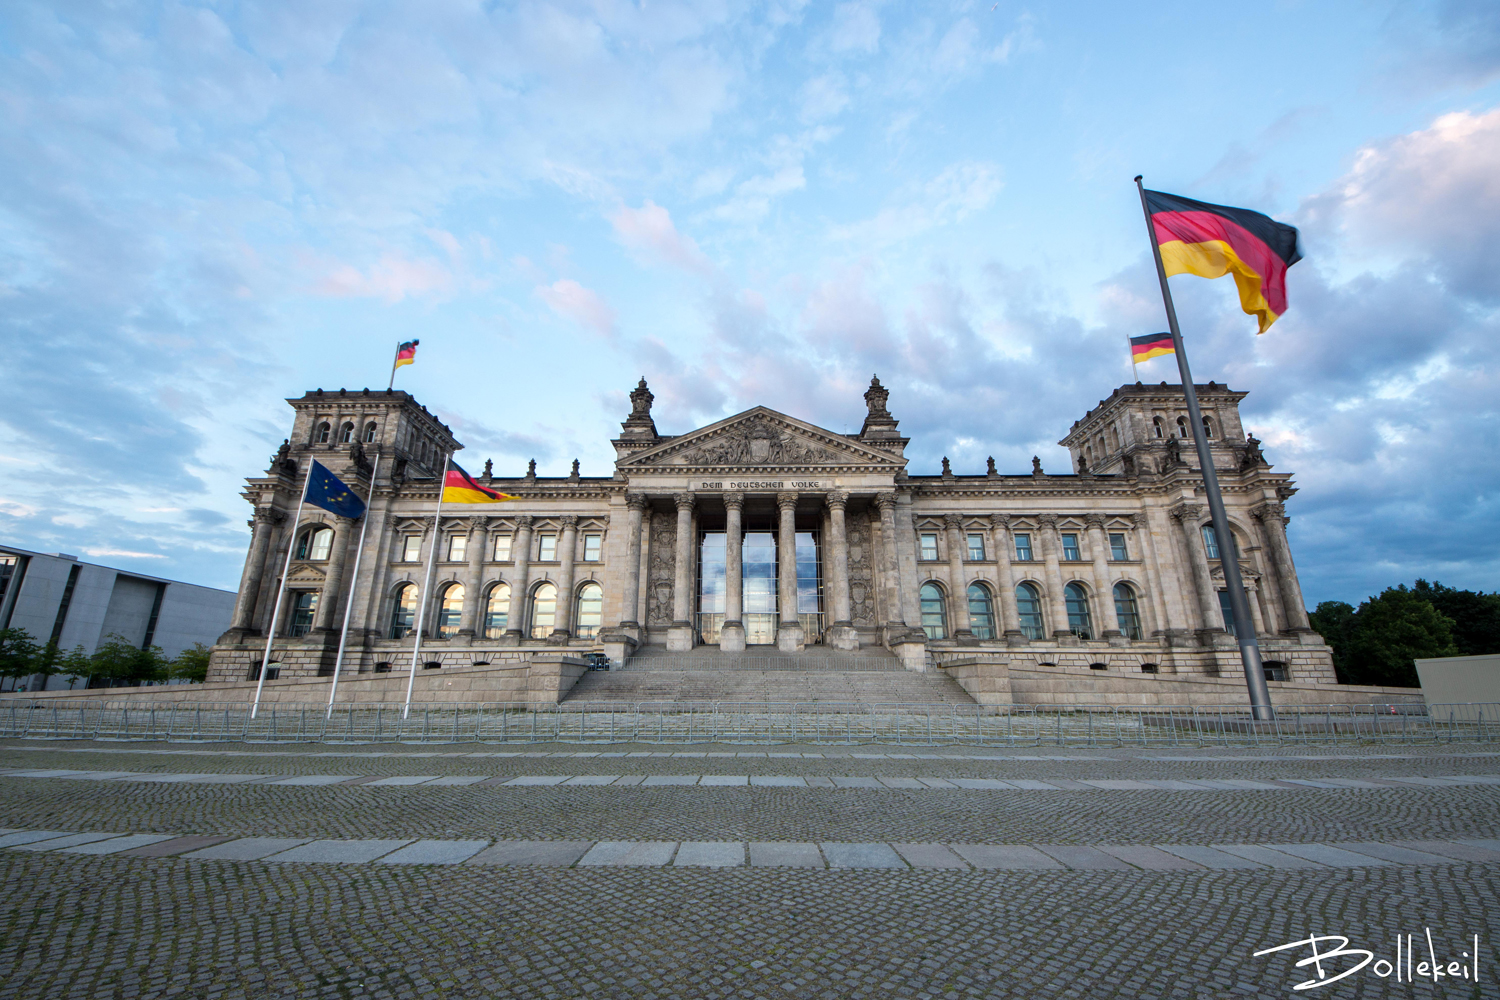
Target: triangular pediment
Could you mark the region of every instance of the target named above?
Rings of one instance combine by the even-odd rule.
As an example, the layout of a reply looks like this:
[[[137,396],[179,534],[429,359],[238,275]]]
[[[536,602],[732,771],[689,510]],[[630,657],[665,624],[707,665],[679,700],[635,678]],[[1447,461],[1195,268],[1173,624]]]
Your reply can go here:
[[[901,458],[765,407],[756,407],[687,434],[681,435],[630,456],[617,464],[622,471],[755,469],[764,470],[790,469],[805,470],[832,469],[890,471],[905,467]]]
[[[326,575],[324,571],[318,567],[305,563],[294,568],[287,578],[287,586],[308,585],[318,587],[322,587]]]

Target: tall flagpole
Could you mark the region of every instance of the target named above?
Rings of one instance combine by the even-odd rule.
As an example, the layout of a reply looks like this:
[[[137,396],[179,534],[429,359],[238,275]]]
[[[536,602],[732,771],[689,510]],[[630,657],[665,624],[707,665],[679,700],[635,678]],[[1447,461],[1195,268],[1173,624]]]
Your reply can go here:
[[[420,653],[425,612],[430,601],[429,593],[437,549],[441,541],[441,509],[448,465],[451,460],[451,454],[445,454],[444,466],[439,478],[433,530],[433,536],[423,588],[419,592],[419,606],[413,654],[402,719],[408,716]]]
[[[396,373],[400,358],[400,342],[398,342],[398,346],[394,356],[390,376],[388,387],[388,391],[393,390],[395,372]]]
[[[326,718],[331,718],[331,712],[335,701],[342,662],[345,654],[347,638],[358,575],[366,534],[371,518],[371,508],[373,503],[377,476],[382,454],[377,451],[370,479],[370,486],[356,553],[356,560],[351,575],[349,591],[338,650],[334,667]]]
[[[1254,719],[1258,721],[1270,721],[1275,718],[1266,681],[1255,630],[1241,576],[1237,550],[1224,507],[1209,445],[1203,433],[1201,412],[1183,343],[1165,269],[1140,174],[1135,178],[1153,253],[1189,414],[1189,420],[1203,477],[1205,491],[1223,570]]]
[[[1139,382],[1138,363],[1135,359],[1134,345],[1131,341],[1131,336],[1127,333],[1127,348],[1131,356],[1134,381]]]
[[[264,684],[286,585],[290,564],[297,540],[296,535],[311,476],[311,465],[309,464],[305,475],[303,487],[294,519],[280,583],[267,635],[267,641],[258,678],[254,702],[252,706],[251,719],[256,718]]]

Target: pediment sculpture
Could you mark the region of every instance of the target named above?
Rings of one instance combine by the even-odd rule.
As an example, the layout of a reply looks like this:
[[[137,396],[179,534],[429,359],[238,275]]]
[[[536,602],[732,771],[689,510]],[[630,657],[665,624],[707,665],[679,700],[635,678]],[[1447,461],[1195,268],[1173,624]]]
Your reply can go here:
[[[764,417],[756,416],[726,429],[694,447],[688,448],[674,457],[677,463],[701,466],[809,465],[849,460],[851,456],[840,454],[831,449],[795,436]]]

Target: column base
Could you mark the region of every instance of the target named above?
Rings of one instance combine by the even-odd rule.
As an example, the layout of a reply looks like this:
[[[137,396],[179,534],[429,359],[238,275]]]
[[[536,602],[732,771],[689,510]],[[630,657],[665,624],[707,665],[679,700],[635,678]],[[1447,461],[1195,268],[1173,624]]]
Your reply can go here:
[[[826,643],[834,648],[844,651],[857,651],[860,646],[858,632],[850,622],[835,622],[826,633]]]
[[[1004,640],[1006,645],[1010,647],[1018,647],[1028,645],[1030,641],[1022,631],[1018,630],[1009,630],[1004,633]]]
[[[743,652],[746,648],[746,633],[741,621],[724,622],[721,627],[719,648],[725,652]]]
[[[1106,641],[1112,647],[1128,647],[1129,641],[1120,630],[1105,630],[1100,637]]]
[[[498,645],[505,647],[519,647],[524,639],[520,630],[507,630],[497,641]]]
[[[1078,646],[1080,643],[1078,636],[1070,630],[1055,630],[1053,634],[1053,638],[1056,643],[1061,646]]]
[[[546,641],[549,645],[567,645],[572,638],[570,630],[555,629],[547,638]]]
[[[1237,646],[1235,639],[1225,628],[1208,628],[1196,630],[1195,635],[1200,646],[1214,648],[1232,648]]]
[[[695,631],[689,623],[674,623],[668,628],[666,647],[669,652],[689,652],[695,647]]]
[[[974,635],[971,629],[956,630],[952,637],[957,644],[963,646],[969,646],[976,645],[980,642]]]
[[[805,648],[805,637],[803,629],[799,622],[788,623],[784,621],[777,626],[776,644],[780,652],[802,652]]]

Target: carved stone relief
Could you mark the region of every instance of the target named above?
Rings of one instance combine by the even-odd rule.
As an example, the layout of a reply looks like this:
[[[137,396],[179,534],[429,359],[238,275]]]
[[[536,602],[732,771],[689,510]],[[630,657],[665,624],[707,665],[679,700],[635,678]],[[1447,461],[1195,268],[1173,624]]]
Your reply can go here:
[[[648,576],[648,626],[670,626],[673,620],[673,588],[675,564],[676,515],[672,513],[656,512],[651,514],[650,561]]]
[[[856,625],[871,626],[876,625],[875,595],[876,589],[873,578],[872,557],[872,536],[867,512],[848,515],[847,522],[848,569],[852,620]]]
[[[732,427],[697,447],[688,449],[677,456],[676,462],[693,465],[730,466],[814,464],[836,461],[842,457],[832,450],[793,436],[763,417],[757,416]]]

